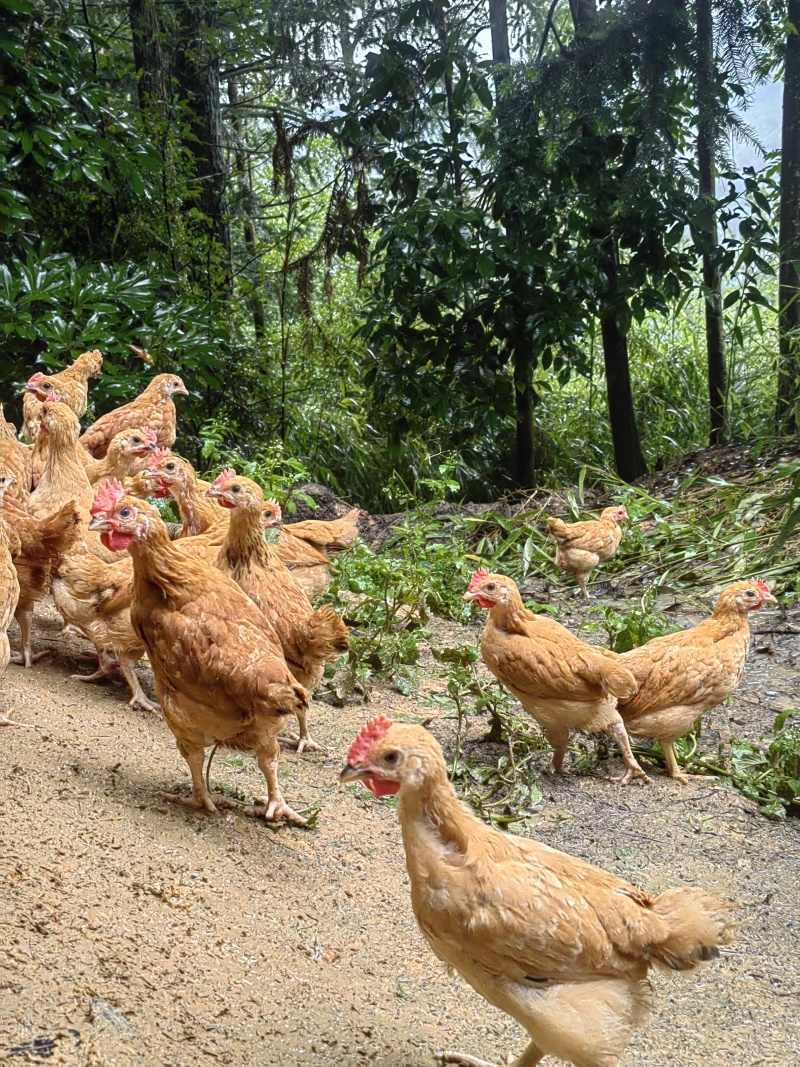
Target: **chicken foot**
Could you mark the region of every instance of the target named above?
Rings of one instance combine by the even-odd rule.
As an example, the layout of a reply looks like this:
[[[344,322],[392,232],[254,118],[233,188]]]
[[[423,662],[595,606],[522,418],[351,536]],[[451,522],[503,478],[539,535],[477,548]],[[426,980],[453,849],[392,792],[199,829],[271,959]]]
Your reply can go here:
[[[305,751],[326,753],[326,750],[310,736],[305,709],[299,711],[297,716],[300,729],[299,738],[280,738],[280,742],[285,748],[296,750],[299,755]]]
[[[178,741],[178,749],[189,767],[192,780],[192,796],[187,798],[180,795],[165,792],[161,793],[162,798],[171,803],[175,803],[194,810],[204,810],[210,813],[216,813],[218,809],[206,787],[203,776],[205,752],[204,746],[190,748]]]
[[[277,821],[283,818],[296,825],[306,825],[306,820],[289,807],[284,800],[278,782],[277,771],[280,748],[277,741],[273,738],[269,746],[256,750],[257,762],[267,782],[268,796],[264,798],[258,798],[259,803],[251,812],[255,815],[261,815],[266,821]],[[244,814],[252,814],[248,810]]]
[[[623,777],[619,780],[621,785],[625,786],[635,779],[641,779],[645,785],[651,781],[649,777],[636,760],[632,752],[627,732],[622,720],[609,725],[605,730],[609,737],[616,742],[619,748],[627,769]]]
[[[667,741],[662,739],[658,739],[665,759],[666,767],[669,776],[680,784],[685,785],[689,784],[690,777],[703,777],[701,776],[689,776],[681,769],[678,763],[673,741]]]
[[[141,685],[132,663],[121,660],[119,663],[119,667],[131,691],[132,696],[128,703],[129,707],[138,707],[146,711],[157,714],[160,710],[160,705],[150,700],[144,692]]]
[[[498,1067],[494,1064],[468,1055],[450,1051],[445,1051],[440,1054],[440,1059],[443,1064],[453,1064],[462,1067]],[[535,1067],[542,1059],[544,1054],[536,1044],[532,1041],[518,1058],[512,1062],[511,1067]]]
[[[22,647],[21,652],[11,654],[11,662],[29,669],[33,664],[49,654],[51,650],[47,649],[36,654],[32,654],[31,647],[31,634],[33,611],[21,611],[14,616],[20,627]]]

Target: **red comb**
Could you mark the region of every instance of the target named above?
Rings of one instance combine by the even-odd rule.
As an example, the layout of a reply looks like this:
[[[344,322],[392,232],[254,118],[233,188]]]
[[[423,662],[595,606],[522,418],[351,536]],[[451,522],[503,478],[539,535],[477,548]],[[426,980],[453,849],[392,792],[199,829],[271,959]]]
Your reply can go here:
[[[489,574],[488,570],[484,568],[479,568],[472,576],[468,588],[468,592],[474,592]]]
[[[148,427],[142,427],[140,431],[142,435],[149,444],[157,443],[157,434],[153,430]]]
[[[767,584],[762,579],[758,578],[752,578],[752,585],[755,586],[758,591],[763,594],[772,594]]]
[[[392,720],[380,714],[368,722],[359,733],[349,749],[347,760],[348,765],[354,766],[361,762],[368,754],[373,744],[384,736],[393,724]]]
[[[45,376],[43,372],[36,372],[29,379],[27,384],[32,387],[37,387]]]
[[[160,448],[150,456],[147,466],[149,470],[154,470],[160,460],[169,455],[171,455],[171,450],[168,448]]]
[[[127,495],[123,485],[115,478],[102,483],[96,492],[93,503],[90,509],[90,513],[95,516],[112,512],[120,500]]]
[[[277,522],[280,522],[282,518],[282,510],[278,502],[273,497],[265,501],[265,508],[271,511],[274,518]]]
[[[237,472],[232,468],[227,468],[219,474],[212,484],[212,488],[219,490],[231,479],[237,477]]]

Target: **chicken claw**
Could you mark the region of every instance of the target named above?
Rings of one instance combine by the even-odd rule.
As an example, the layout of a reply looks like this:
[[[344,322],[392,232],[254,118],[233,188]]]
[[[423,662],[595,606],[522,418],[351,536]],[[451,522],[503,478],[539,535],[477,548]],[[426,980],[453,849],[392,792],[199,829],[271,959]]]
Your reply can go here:
[[[207,792],[205,795],[193,793],[190,797],[185,797],[179,794],[175,794],[166,792],[161,792],[161,797],[171,803],[174,803],[195,810],[204,810],[209,813],[214,814],[218,809],[211,797]]]
[[[280,796],[270,801],[268,798],[258,798],[261,802],[251,805],[244,804],[227,797],[221,797],[217,802],[219,807],[236,811],[243,815],[258,818],[262,818],[269,822],[277,822],[283,819],[295,825],[305,826],[307,821],[287,805]]]
[[[626,786],[636,779],[641,780],[643,784],[649,784],[652,780],[641,767],[637,765],[636,767],[629,767],[625,774],[620,778],[613,780],[618,781],[621,786]]]
[[[282,746],[288,749],[295,750],[299,755],[305,751],[327,754],[327,750],[307,734],[302,735],[298,738],[280,738],[279,740]]]

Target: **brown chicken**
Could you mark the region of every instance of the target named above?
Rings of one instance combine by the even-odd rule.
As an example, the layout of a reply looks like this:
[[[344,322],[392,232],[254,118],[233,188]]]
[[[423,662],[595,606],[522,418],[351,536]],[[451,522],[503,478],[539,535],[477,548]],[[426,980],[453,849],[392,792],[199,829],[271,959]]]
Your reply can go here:
[[[20,584],[19,601],[14,615],[21,629],[22,652],[11,657],[14,662],[28,667],[45,653],[33,656],[31,646],[31,630],[34,606],[49,590],[53,574],[80,536],[82,529],[80,513],[74,502],[69,501],[53,515],[44,519],[37,519],[14,501],[5,499],[9,476],[0,475],[0,519],[11,532],[12,541],[18,544],[14,551],[14,562]]]
[[[620,659],[633,674],[639,688],[631,698],[620,700],[619,708],[629,734],[633,736],[657,738],[663,751],[669,775],[684,785],[689,779],[680,769],[675,753],[674,742],[689,730],[703,713],[721,703],[735,691],[742,677],[750,646],[749,613],[777,600],[763,581],[754,579],[734,583],[726,587],[720,595],[712,615],[695,627],[656,638],[622,655]]]
[[[548,519],[548,530],[557,542],[555,563],[558,567],[576,576],[582,595],[589,598],[586,582],[587,575],[600,563],[612,559],[620,544],[622,532],[621,524],[629,517],[624,506],[604,508],[599,519],[568,524],[557,518]]]
[[[77,416],[62,402],[54,400],[40,405],[40,435],[44,435],[48,443],[45,465],[39,482],[27,501],[27,508],[31,515],[40,518],[51,515],[71,499],[87,512],[93,500],[93,490],[79,455],[78,437],[80,426]]]
[[[24,388],[23,405],[23,428],[27,440],[33,443],[37,437],[39,428],[37,402],[46,400],[54,392],[58,392],[62,401],[72,410],[79,419],[85,414],[88,404],[88,379],[100,375],[104,358],[98,349],[80,355],[72,365],[52,375],[48,375],[38,372],[31,376]]]
[[[172,453],[167,449],[161,449],[148,463],[147,468],[142,474],[142,483],[151,494],[158,497],[171,496],[176,502],[182,521],[181,538],[197,536],[209,532],[212,527],[219,528],[219,545],[224,538],[229,517],[207,498],[207,490],[211,487],[209,483],[199,480],[194,469],[188,460]]]
[[[97,485],[101,480],[114,478],[123,481],[127,478],[134,477],[147,468],[148,461],[158,448],[155,432],[146,427],[119,432],[111,441],[105,457],[99,460],[93,459],[85,450],[80,449],[89,481],[93,485]]]
[[[9,498],[25,502],[29,496],[31,485],[31,475],[32,447],[24,444],[18,440],[16,429],[13,424],[5,421],[2,404],[0,404],[0,472],[10,475],[14,481],[8,493]]]
[[[439,743],[423,728],[378,717],[367,724],[351,746],[340,782],[362,781],[377,797],[396,794],[414,914],[429,947],[440,960],[456,971],[492,1005],[512,1016],[529,1034],[530,1042],[514,1067],[533,1067],[549,1054],[580,1067],[616,1067],[635,1027],[642,1022],[653,1002],[648,972],[654,967],[686,972],[719,955],[719,947],[732,941],[731,905],[697,888],[679,887],[653,896],[588,863],[537,842],[498,831],[481,822],[456,798]],[[471,1067],[492,1067],[484,1061],[461,1053],[445,1052],[443,1062]]]
[[[215,563],[218,569],[232,578],[263,612],[278,634],[287,665],[295,679],[311,692],[319,685],[326,662],[330,662],[349,648],[348,632],[343,622],[329,605],[315,611],[309,600],[264,535],[264,501],[262,489],[248,478],[238,477],[232,468],[221,473],[208,491],[208,495],[230,511],[230,521],[225,540]],[[304,717],[301,721],[297,751],[321,748],[310,737]]]
[[[554,765],[557,773],[564,773],[564,762],[570,733],[574,731],[603,731],[618,744],[627,769],[621,781],[624,786],[636,777],[648,783],[648,777],[634,758],[617,703],[632,696],[637,688],[635,679],[617,654],[584,643],[555,620],[529,612],[524,606],[516,585],[510,578],[480,570],[473,575],[464,598],[489,612],[481,641],[482,658],[491,672],[518,700],[539,725],[554,750]]]
[[[289,674],[276,633],[263,614],[233,580],[193,557],[171,541],[156,508],[126,494],[120,482],[109,482],[98,490],[93,508],[93,528],[101,531],[106,546],[113,551],[127,548],[133,559],[134,576],[131,621],[146,647],[163,713],[192,775],[192,797],[164,794],[167,800],[214,813],[218,806],[236,807],[246,813],[303,824],[304,820],[286,804],[279,788],[277,770],[280,749],[277,738],[287,715],[302,715],[308,706],[308,692]],[[217,743],[240,750],[253,750],[268,784],[267,803],[244,809],[224,797],[215,802],[203,781],[204,748]]]
[[[78,545],[63,557],[52,585],[53,600],[67,627],[93,643],[98,657],[98,669],[89,675],[73,674],[72,679],[87,682],[112,677],[120,670],[130,689],[129,706],[157,712],[158,706],[145,695],[134,667],[145,654],[145,645],[133,629],[130,618],[133,577],[132,562],[128,555],[114,562],[104,562],[84,546]]]
[[[80,443],[94,458],[100,459],[104,457],[114,436],[123,430],[148,427],[156,433],[158,446],[170,447],[176,439],[176,410],[172,397],[178,394],[189,395],[181,378],[173,374],[161,374],[152,379],[143,392],[133,401],[102,416],[81,435]]]
[[[12,557],[12,539],[16,550],[19,551],[19,540],[4,523],[2,517],[2,510],[0,510],[0,681],[11,659],[11,654],[8,636],[8,628],[17,610],[20,590],[17,573]],[[0,713],[0,725],[13,725],[12,721]]]

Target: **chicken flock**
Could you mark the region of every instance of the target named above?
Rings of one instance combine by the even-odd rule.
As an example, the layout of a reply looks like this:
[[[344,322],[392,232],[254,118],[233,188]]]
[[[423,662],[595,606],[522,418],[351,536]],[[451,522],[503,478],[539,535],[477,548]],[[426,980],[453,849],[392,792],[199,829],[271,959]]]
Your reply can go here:
[[[29,669],[43,653],[34,651],[32,622],[36,603],[51,595],[66,630],[92,643],[98,669],[75,678],[84,683],[121,673],[130,690],[130,705],[163,716],[191,773],[191,796],[164,793],[167,801],[212,813],[227,806],[246,814],[301,825],[305,821],[284,799],[278,782],[279,738],[288,722],[297,719],[298,737],[282,739],[299,751],[319,749],[309,730],[309,702],[326,666],[348,649],[348,628],[331,606],[311,603],[329,588],[331,555],[351,548],[359,532],[357,508],[336,520],[283,524],[280,506],[253,481],[227,468],[211,482],[202,481],[186,459],[172,452],[178,426],[174,398],[188,392],[177,374],[157,374],[134,401],[104,415],[82,431],[90,378],[100,375],[104,357],[94,349],[57,374],[34,373],[23,388],[23,440],[0,413],[0,674],[12,661]],[[414,913],[430,949],[492,1004],[515,1018],[531,1038],[515,1067],[531,1067],[549,1054],[580,1067],[615,1067],[651,1004],[650,969],[689,970],[718,955],[733,937],[732,905],[696,888],[675,888],[654,897],[575,857],[483,825],[455,796],[440,746],[428,731],[379,716],[367,723],[349,750],[340,782],[360,781],[377,797],[396,794]],[[513,580],[479,569],[463,596],[488,613],[480,645],[485,666],[516,698],[553,748],[554,770],[564,774],[569,737],[575,731],[603,731],[616,742],[626,767],[620,784],[651,781],[631,750],[629,736],[658,738],[672,780],[686,783],[673,746],[699,716],[735,692],[749,651],[749,614],[776,599],[761,579],[736,582],[722,591],[711,616],[693,628],[661,637],[622,655],[585,643],[553,619],[528,611]],[[551,518],[557,566],[574,575],[585,597],[588,573],[617,552],[627,511],[607,507],[600,519],[569,524]],[[266,795],[250,805],[211,795],[203,774],[206,749],[219,745],[253,752],[266,782]],[[135,667],[146,656],[154,675],[157,704],[144,692]],[[167,525],[148,497],[174,500],[181,522]],[[443,1062],[490,1067],[471,1055],[445,1051]],[[7,633],[12,617],[20,624],[21,649],[12,655]]]

